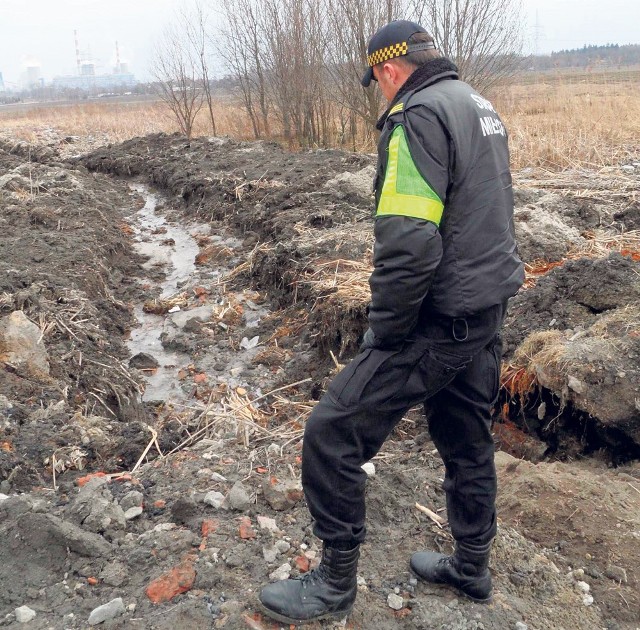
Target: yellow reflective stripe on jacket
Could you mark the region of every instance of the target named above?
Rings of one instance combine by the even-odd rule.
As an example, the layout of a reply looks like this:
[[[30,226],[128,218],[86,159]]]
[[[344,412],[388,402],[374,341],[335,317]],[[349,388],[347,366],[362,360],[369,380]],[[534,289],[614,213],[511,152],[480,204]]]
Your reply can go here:
[[[442,216],[444,205],[442,201],[425,180],[419,172],[411,156],[406,138],[406,134],[403,126],[399,125],[393,131],[389,143],[385,178],[377,208],[376,216],[405,216],[430,221],[439,226]]]

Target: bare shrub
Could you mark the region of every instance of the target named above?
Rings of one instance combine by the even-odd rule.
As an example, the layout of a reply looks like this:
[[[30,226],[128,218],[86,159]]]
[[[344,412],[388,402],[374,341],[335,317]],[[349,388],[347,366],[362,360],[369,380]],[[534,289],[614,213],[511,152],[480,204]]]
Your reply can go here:
[[[521,0],[415,0],[409,0],[411,13],[432,35],[441,52],[458,66],[461,78],[482,92],[501,80],[514,74],[520,67],[522,60],[523,37]]]
[[[179,23],[165,29],[163,36],[156,47],[151,68],[151,72],[156,81],[155,85],[159,97],[169,108],[176,120],[182,133],[190,139],[196,117],[204,103],[205,93],[202,87],[202,71],[199,55],[189,39],[189,27],[184,23]]]

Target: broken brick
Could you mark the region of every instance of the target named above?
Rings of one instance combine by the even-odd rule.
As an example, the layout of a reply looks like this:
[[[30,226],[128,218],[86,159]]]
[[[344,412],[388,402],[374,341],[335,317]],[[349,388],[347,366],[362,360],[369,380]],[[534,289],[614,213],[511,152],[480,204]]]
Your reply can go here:
[[[305,556],[300,555],[295,558],[295,563],[301,573],[305,573],[309,571],[310,565],[310,560]]]
[[[185,561],[154,580],[148,585],[145,591],[148,598],[154,603],[160,603],[169,601],[178,595],[191,590],[195,581],[196,574],[191,561]]]
[[[205,519],[202,523],[201,529],[201,533],[203,537],[207,537],[217,531],[219,525],[219,521],[212,519]]]
[[[239,534],[242,539],[252,539],[256,538],[256,533],[251,524],[249,517],[244,516],[240,518]]]
[[[76,484],[80,487],[84,486],[87,483],[91,480],[95,478],[107,477],[106,473],[102,472],[97,472],[95,473],[91,473],[85,476],[80,477],[76,480]]]

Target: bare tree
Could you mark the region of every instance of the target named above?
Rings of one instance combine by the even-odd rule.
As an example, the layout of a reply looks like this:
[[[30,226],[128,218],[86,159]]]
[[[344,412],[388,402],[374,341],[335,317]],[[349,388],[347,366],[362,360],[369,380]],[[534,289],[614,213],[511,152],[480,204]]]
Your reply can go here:
[[[301,146],[329,143],[329,116],[330,104],[327,96],[324,52],[326,45],[326,29],[320,0],[264,0],[265,15],[266,67],[271,100],[277,105],[276,114],[281,122],[285,138],[291,143],[295,142]]]
[[[485,91],[498,81],[514,74],[519,68],[523,43],[522,14],[521,0],[410,0],[410,9],[414,18],[430,31],[442,53],[458,66],[461,78],[480,91]]]
[[[222,15],[227,27],[212,37],[220,55],[225,61],[233,76],[238,82],[244,107],[251,122],[255,138],[270,134],[269,116],[270,112],[270,105],[267,93],[267,82],[265,74],[266,52],[266,45],[264,41],[264,30],[265,4],[264,0],[238,0],[222,5]]]
[[[160,97],[167,105],[173,114],[181,130],[187,137],[191,138],[195,119],[204,102],[204,92],[201,87],[202,83],[200,62],[187,37],[176,27],[166,28],[162,38],[156,47],[152,64],[151,72],[156,80],[156,88]]]
[[[325,0],[327,17],[331,36],[327,52],[328,68],[335,85],[335,97],[341,105],[365,121],[367,133],[372,130],[382,109],[382,99],[379,90],[364,89],[360,82],[363,73],[367,66],[367,48],[369,39],[382,25],[401,16],[403,12],[403,0]],[[356,129],[350,114],[349,127],[353,133]],[[342,119],[342,124],[346,125],[346,120]]]
[[[200,1],[196,1],[193,6],[192,10],[182,9],[180,13],[185,29],[185,33],[193,54],[198,62],[201,87],[208,110],[212,133],[215,137],[217,133],[216,121],[214,116],[209,65],[209,52],[210,40],[207,34],[208,28],[208,16]]]

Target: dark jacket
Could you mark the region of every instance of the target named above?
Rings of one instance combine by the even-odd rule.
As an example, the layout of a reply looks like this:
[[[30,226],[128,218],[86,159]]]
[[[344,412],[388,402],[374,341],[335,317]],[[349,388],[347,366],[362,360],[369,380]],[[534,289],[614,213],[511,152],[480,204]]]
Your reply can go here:
[[[374,271],[370,279],[372,298],[369,310],[369,321],[377,347],[391,347],[399,344],[413,332],[419,331],[433,318],[452,318],[470,316],[502,302],[517,292],[524,279],[524,268],[517,254],[513,221],[513,196],[506,131],[498,115],[489,102],[458,78],[455,66],[445,58],[427,63],[413,73],[379,123],[381,131],[378,153],[374,258]]]

